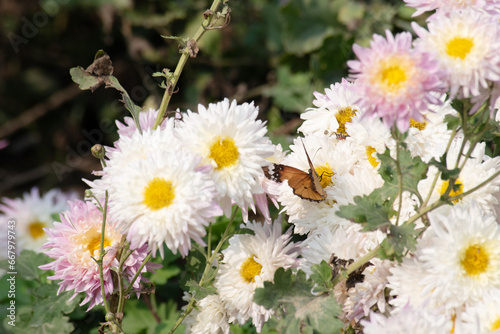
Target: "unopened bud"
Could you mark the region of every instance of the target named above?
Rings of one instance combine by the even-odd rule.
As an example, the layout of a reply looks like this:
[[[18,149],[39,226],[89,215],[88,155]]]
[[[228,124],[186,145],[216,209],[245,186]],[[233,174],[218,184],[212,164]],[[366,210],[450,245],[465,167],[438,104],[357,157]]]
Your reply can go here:
[[[95,144],[91,149],[92,155],[97,158],[99,159],[103,159],[105,155],[105,147],[100,144]]]

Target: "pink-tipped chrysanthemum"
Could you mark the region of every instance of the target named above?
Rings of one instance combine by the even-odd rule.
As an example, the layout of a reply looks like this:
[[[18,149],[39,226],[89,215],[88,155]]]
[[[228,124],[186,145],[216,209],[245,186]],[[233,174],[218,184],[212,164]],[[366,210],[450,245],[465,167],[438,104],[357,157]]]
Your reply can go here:
[[[74,290],[73,298],[79,293],[83,292],[87,295],[80,305],[89,304],[88,311],[96,305],[103,304],[100,282],[98,265],[92,257],[98,260],[100,253],[101,233],[103,218],[102,213],[93,203],[76,200],[70,202],[70,209],[60,215],[61,222],[54,222],[54,228],[44,230],[49,236],[47,243],[42,246],[44,253],[56,261],[40,266],[40,270],[54,270],[54,275],[48,277],[52,280],[60,280],[58,293]],[[103,260],[103,275],[106,298],[115,292],[116,287],[112,276],[112,268],[118,268],[119,262],[117,255],[118,250],[123,246],[121,242],[123,236],[116,227],[114,221],[107,221],[104,240],[104,249],[106,253]],[[123,267],[124,277],[130,282],[138,270],[147,255],[147,244],[134,250],[124,263]],[[159,264],[147,263],[142,272],[150,271],[159,267]],[[142,273],[134,283],[133,288],[138,290],[142,279]]]
[[[444,87],[441,79],[442,74],[437,62],[427,54],[412,49],[412,38],[409,32],[400,33],[394,36],[390,31],[386,31],[386,38],[375,34],[369,48],[365,48],[354,44],[353,49],[359,60],[352,60],[347,63],[352,72],[352,77],[357,79],[356,84],[352,88],[356,90],[360,97],[359,103],[367,109],[367,114],[375,114],[382,119],[387,126],[391,127],[395,124],[402,133],[408,129],[411,118],[420,122],[424,121],[420,111],[427,109],[428,104],[438,104],[442,102],[430,93],[434,91],[442,91]]]
[[[444,78],[449,86],[451,98],[458,94],[465,97],[481,95],[481,89],[488,89],[492,82],[500,81],[500,25],[497,18],[474,10],[467,10],[454,12],[448,15],[440,15],[428,23],[427,30],[414,23],[412,27],[420,38],[415,41],[415,48],[426,52],[433,53],[440,66],[446,73]]]
[[[430,12],[435,10],[439,13],[443,13],[445,14],[457,11],[471,9],[488,12],[492,14],[500,10],[500,4],[498,0],[463,0],[459,1],[455,0],[404,0],[408,6],[417,9],[413,16],[418,16],[426,12]],[[431,19],[435,19],[434,15]]]

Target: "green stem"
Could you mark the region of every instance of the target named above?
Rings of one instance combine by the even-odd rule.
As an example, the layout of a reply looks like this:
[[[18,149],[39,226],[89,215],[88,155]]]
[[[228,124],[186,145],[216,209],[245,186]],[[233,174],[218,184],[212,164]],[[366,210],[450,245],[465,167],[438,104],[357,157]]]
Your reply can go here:
[[[500,171],[497,171],[497,172],[481,183],[467,191],[461,194],[451,197],[449,200],[453,202],[461,199],[479,189],[487,184],[494,179],[500,175]]]
[[[186,47],[182,52],[182,54],[174,72],[171,82],[167,82],[167,88],[166,88],[159,108],[159,112],[154,124],[153,129],[156,129],[161,123],[166,112],[171,98],[174,90],[185,65],[189,57],[189,51]],[[210,24],[211,24],[215,14],[212,14],[205,18],[197,32],[195,34],[192,40],[197,43],[206,31]],[[212,13],[215,13],[220,4],[222,0],[214,0],[210,9]]]
[[[235,207],[230,218],[230,220],[219,242],[214,250],[210,256],[209,254],[205,268],[199,283],[202,287],[206,280],[206,277],[211,267],[214,260],[228,236],[229,234],[230,228],[233,222],[237,212],[237,207]],[[187,316],[192,310],[194,306],[195,302],[194,293],[191,297],[189,302],[184,312],[170,331],[169,334],[172,334],[180,325]]]
[[[100,251],[100,256],[98,261],[97,261],[99,269],[100,281],[101,290],[103,301],[104,306],[106,311],[106,313],[110,313],[110,309],[106,297],[104,283],[103,265],[104,251],[105,229],[107,213],[108,193],[106,189],[105,195],[105,199],[103,211],[103,219],[101,232]]]
[[[403,176],[401,171],[400,160],[400,156],[399,152],[401,145],[401,140],[399,134],[399,130],[398,133],[397,139],[396,154],[396,165],[398,177],[398,189],[399,195],[398,193],[399,199],[398,208],[396,221],[395,224],[397,226],[399,225],[399,221],[401,213],[402,207],[403,197],[402,199],[403,193]]]
[[[133,287],[133,285],[137,279],[140,274],[141,274],[142,270],[149,260],[151,259],[152,255],[153,254],[149,253],[144,260],[134,276],[126,290],[125,289],[124,295],[127,296],[130,292]]]

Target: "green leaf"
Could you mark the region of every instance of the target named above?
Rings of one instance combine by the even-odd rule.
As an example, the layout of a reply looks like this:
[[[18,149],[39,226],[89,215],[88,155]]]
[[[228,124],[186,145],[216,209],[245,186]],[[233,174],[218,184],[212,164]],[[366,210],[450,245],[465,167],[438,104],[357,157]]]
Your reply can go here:
[[[39,280],[42,273],[46,272],[38,268],[41,265],[48,263],[52,260],[44,254],[35,252],[30,250],[23,250],[18,258],[17,257],[16,269],[18,276],[26,280]]]
[[[57,295],[58,286],[54,284],[44,284],[35,290],[33,294],[37,299],[35,301],[33,307],[33,316],[30,322],[31,326],[40,326],[44,323],[49,322],[53,318],[61,316],[61,313],[68,314],[72,312],[81,300],[81,296],[78,296],[71,300],[70,300],[73,295],[73,292],[65,292]]]
[[[150,309],[141,301],[135,299],[131,299],[126,302],[124,313],[123,328],[125,333],[157,333],[156,328],[158,325],[156,319]],[[175,302],[169,300],[169,303],[162,303],[158,305],[156,312],[162,323],[166,323],[169,328],[171,328],[170,323],[171,318],[178,317],[179,313],[177,312],[172,312],[172,306]],[[176,331],[176,333],[180,333],[184,330],[180,331]]]
[[[379,253],[379,258],[384,259],[394,260],[401,261],[408,251],[412,251],[416,249],[416,238],[419,232],[415,230],[415,224],[405,224],[400,226],[391,225],[389,228],[389,232],[386,238],[382,243]]]
[[[326,38],[335,34],[339,27],[334,26],[335,22],[334,20],[337,16],[337,11],[332,1],[298,0],[292,0],[287,2],[281,9],[279,17],[283,27],[283,43],[287,52],[300,56],[320,48]]]
[[[408,191],[413,194],[418,194],[418,190],[417,186],[420,180],[424,179],[426,176],[428,168],[427,164],[423,162],[419,156],[412,157],[409,150],[400,148],[399,151],[399,161],[391,158],[389,148],[382,154],[378,154],[377,156],[381,163],[379,171],[380,174],[385,181],[384,187],[394,187],[393,191],[398,195],[399,187],[399,179],[397,169],[397,165],[399,162],[399,166],[402,177],[402,191]]]
[[[392,223],[388,220],[396,214],[393,207],[395,193],[392,187],[388,188],[382,187],[374,190],[371,194],[362,196],[354,196],[354,204],[343,206],[341,206],[337,212],[338,217],[346,218],[358,223],[366,223],[363,230],[368,231],[379,229],[384,230]]]
[[[102,80],[86,72],[82,67],[78,66],[70,69],[70,74],[74,82],[78,84],[81,90],[89,90],[93,91],[103,84]]]
[[[213,286],[205,287],[200,286],[197,282],[191,280],[186,283],[186,285],[189,289],[189,294],[194,295],[196,300],[198,301],[204,298],[209,295],[216,294],[217,290]]]
[[[262,93],[266,96],[272,97],[276,100],[274,102],[285,110],[293,112],[302,112],[307,108],[311,106],[311,99],[316,88],[311,84],[312,80],[311,72],[301,72],[293,73],[288,66],[284,65],[277,68],[277,84]]]
[[[459,177],[460,169],[458,168],[452,169],[448,169],[447,166],[446,160],[446,156],[442,156],[440,161],[435,160],[434,158],[429,161],[429,165],[432,165],[436,167],[441,173],[441,179],[444,180],[448,180],[451,178],[457,179]]]
[[[315,331],[322,332],[333,332],[340,331],[344,323],[337,318],[341,311],[340,306],[338,305],[334,296],[323,294],[319,296],[314,295],[310,292],[316,283],[311,279],[307,279],[305,273],[299,270],[297,274],[293,274],[291,269],[285,270],[281,268],[276,271],[274,278],[274,283],[270,282],[264,282],[264,287],[256,289],[254,297],[255,302],[269,309],[274,309],[281,318],[277,329],[284,333],[306,333]],[[328,276],[319,273],[319,276]]]
[[[29,333],[38,334],[51,334],[56,333],[61,334],[72,333],[74,330],[74,325],[69,321],[69,317],[65,316],[59,316],[50,319],[46,322],[39,325],[30,325]],[[23,331],[22,333],[27,333]]]
[[[99,50],[96,55],[93,63],[84,69],[78,66],[70,69],[70,73],[73,81],[79,85],[80,89],[85,90],[89,89],[93,92],[94,91],[103,84],[105,84],[106,88],[113,88],[117,90],[121,93],[123,103],[126,109],[129,110],[135,122],[136,126],[140,129],[138,118],[141,108],[134,103],[127,92],[121,85],[116,77],[112,76],[113,70],[112,63],[108,55],[101,50]]]
[[[327,292],[333,288],[332,277],[332,267],[325,261],[321,261],[321,264],[314,264],[311,268],[312,271],[311,278],[316,284],[314,291],[318,293],[323,292]]]

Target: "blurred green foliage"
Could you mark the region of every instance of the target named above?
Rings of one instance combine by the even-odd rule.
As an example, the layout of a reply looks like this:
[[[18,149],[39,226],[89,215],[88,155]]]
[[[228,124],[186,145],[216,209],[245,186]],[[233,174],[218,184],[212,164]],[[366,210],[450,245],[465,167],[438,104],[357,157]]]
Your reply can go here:
[[[90,156],[89,147],[98,141],[109,145],[117,138],[114,123],[127,115],[115,91],[101,89],[93,93],[79,91],[71,81],[69,69],[76,66],[86,67],[91,63],[97,50],[104,49],[113,61],[115,75],[137,105],[158,108],[163,91],[158,86],[160,79],[150,75],[164,68],[174,69],[179,58],[177,41],[162,39],[161,35],[187,37],[192,36],[202,20],[202,13],[212,4],[206,0],[135,1],[129,0],[43,0],[39,2],[4,0],[0,12],[0,140],[7,139],[10,145],[0,151],[0,195],[16,196],[36,184],[43,189],[55,187],[83,190],[82,177],[91,178],[90,171],[99,168],[97,161]],[[383,33],[385,29],[407,28],[411,13],[404,9],[401,2],[375,1],[327,0],[249,1],[229,1],[232,22],[223,29],[209,32],[201,39],[199,56],[189,60],[178,85],[179,90],[172,99],[170,109],[195,109],[197,105],[218,101],[226,97],[242,102],[254,100],[260,108],[261,118],[269,121],[270,136],[281,142],[297,128],[299,113],[312,106],[313,92],[320,91],[347,75],[346,60],[353,58],[351,46],[355,42],[366,46],[373,33]]]

